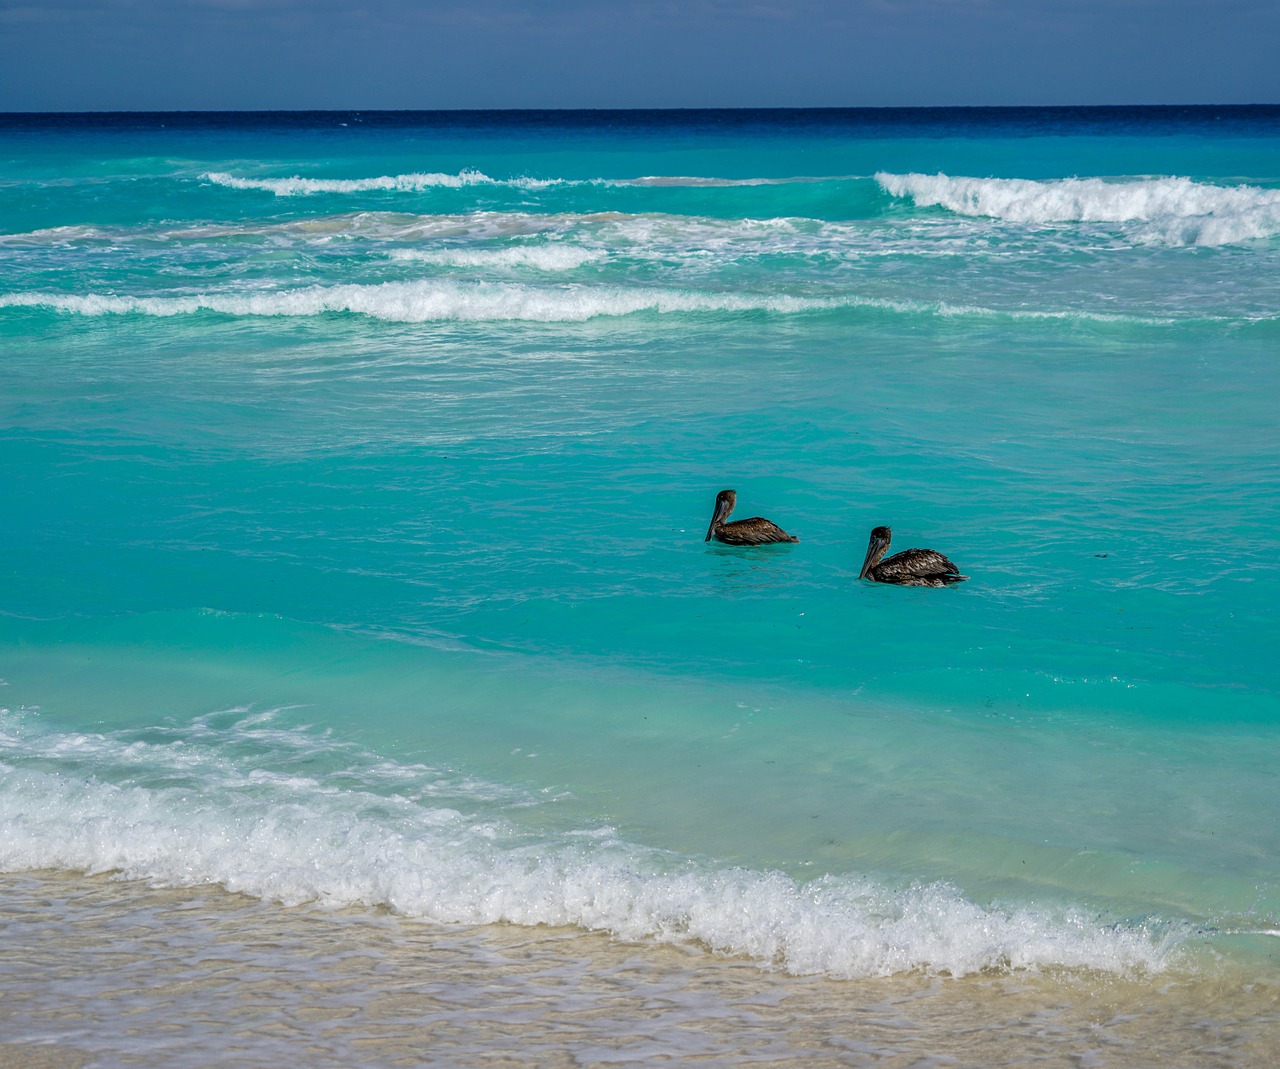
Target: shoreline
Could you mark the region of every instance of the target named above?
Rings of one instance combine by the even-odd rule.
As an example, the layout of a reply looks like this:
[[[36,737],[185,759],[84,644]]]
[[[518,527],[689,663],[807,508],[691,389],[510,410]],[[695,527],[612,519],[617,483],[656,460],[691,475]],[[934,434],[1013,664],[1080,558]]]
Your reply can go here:
[[[965,1065],[1118,1065],[1193,1060],[1197,1066],[1275,1064],[1280,1050],[1280,983],[1227,973],[1116,977],[1088,971],[992,972],[960,979],[910,974],[883,979],[842,981],[792,976],[696,948],[630,943],[576,930],[517,926],[447,927],[406,920],[381,911],[286,908],[212,888],[166,890],[101,876],[46,871],[3,876],[0,903],[8,920],[1,996],[9,1010],[0,1038],[0,1066],[206,1065],[211,1063],[266,1066],[305,1050],[309,1065],[484,1064],[604,1065],[638,1058],[819,1066],[876,1065],[934,1057]]]

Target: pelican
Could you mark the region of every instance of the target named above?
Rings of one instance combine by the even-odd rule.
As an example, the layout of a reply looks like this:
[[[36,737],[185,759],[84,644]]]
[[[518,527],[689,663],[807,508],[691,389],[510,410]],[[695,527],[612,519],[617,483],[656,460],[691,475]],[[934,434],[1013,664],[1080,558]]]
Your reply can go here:
[[[750,546],[773,543],[799,543],[799,538],[789,534],[767,519],[756,517],[726,522],[736,505],[736,490],[722,490],[716,497],[715,510],[704,541],[709,541],[713,538],[720,542],[731,545]]]
[[[899,585],[941,587],[966,580],[968,576],[960,575],[957,566],[944,555],[934,550],[911,548],[895,554],[887,559],[883,559],[891,544],[891,529],[884,526],[878,526],[871,531],[867,553],[858,579],[868,578],[875,582]]]

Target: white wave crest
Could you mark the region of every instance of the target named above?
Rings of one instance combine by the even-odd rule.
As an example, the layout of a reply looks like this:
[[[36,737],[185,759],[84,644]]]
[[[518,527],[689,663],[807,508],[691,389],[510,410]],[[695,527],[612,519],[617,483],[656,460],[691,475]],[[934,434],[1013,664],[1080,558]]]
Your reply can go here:
[[[416,192],[432,188],[458,188],[481,185],[505,185],[523,189],[540,189],[559,184],[559,180],[524,178],[498,180],[475,170],[465,170],[456,174],[436,173],[414,173],[353,179],[309,178],[298,176],[278,178],[245,178],[222,172],[207,172],[200,177],[215,184],[235,189],[270,192],[279,197],[322,194],[340,194],[373,191]]]
[[[327,313],[354,313],[394,322],[487,321],[573,322],[643,313],[797,313],[836,307],[840,302],[813,298],[761,296],[627,287],[590,287],[582,285],[539,287],[513,283],[456,283],[448,281],[424,281],[318,286],[271,292],[155,297],[34,293],[0,294],[0,307],[47,308],[62,312],[85,315],[140,314],[160,317],[209,312],[238,316],[312,316]]]
[[[1028,224],[1075,222],[1135,224],[1134,236],[1143,241],[1180,245],[1212,245],[1233,244],[1280,235],[1280,191],[1243,185],[1231,187],[1200,183],[1184,178],[1116,180],[1070,178],[1050,181],[957,177],[945,175],[877,173],[875,179],[890,196],[911,198],[920,207],[939,206],[962,215],[987,217]]]
[[[388,254],[394,260],[422,262],[446,266],[515,268],[528,267],[547,272],[566,271],[605,259],[607,254],[603,251],[565,244],[518,246],[501,249],[447,249],[439,250],[395,249]]]
[[[467,186],[490,185],[533,191],[560,186],[642,187],[667,188],[721,188],[805,184],[848,181],[853,179],[802,176],[778,178],[768,177],[731,178],[694,176],[642,176],[631,178],[592,178],[580,179],[517,177],[508,179],[496,179],[474,169],[453,174],[441,173],[413,173],[352,179],[309,178],[298,175],[278,178],[247,178],[224,172],[205,172],[200,179],[233,189],[263,191],[279,196],[356,193],[370,191],[415,192],[434,187],[459,188]]]
[[[0,308],[45,309],[78,316],[141,315],[168,317],[206,312],[234,316],[301,317],[335,313],[359,314],[390,322],[509,322],[569,323],[639,314],[801,314],[842,309],[951,318],[970,317],[1157,325],[1175,321],[1171,318],[1064,310],[1044,311],[1012,310],[934,301],[895,300],[849,295],[830,297],[772,296],[578,284],[540,287],[522,283],[421,280],[417,281],[311,287],[267,292],[144,297],[103,294],[70,295],[38,292],[0,294]]]
[[[503,817],[504,807],[526,804],[507,789],[450,778],[423,766],[399,765],[301,730],[276,727],[270,717],[227,714],[184,728],[150,729],[145,736],[42,733],[25,719],[0,713],[0,871],[58,868],[120,875],[166,886],[213,884],[271,901],[385,908],[442,923],[567,925],[672,943],[693,942],[799,973],[858,978],[912,971],[963,975],[980,970],[1055,967],[1157,971],[1167,964],[1180,937],[1142,925],[1106,926],[1078,911],[983,908],[942,883],[893,888],[859,876],[828,876],[803,884],[779,872],[724,867],[627,843],[607,828],[553,831]]]
[[[812,184],[855,180],[847,177],[811,177],[803,176],[772,178],[768,177],[730,178],[707,176],[643,176],[625,180],[599,180],[608,184],[665,188],[723,188]]]

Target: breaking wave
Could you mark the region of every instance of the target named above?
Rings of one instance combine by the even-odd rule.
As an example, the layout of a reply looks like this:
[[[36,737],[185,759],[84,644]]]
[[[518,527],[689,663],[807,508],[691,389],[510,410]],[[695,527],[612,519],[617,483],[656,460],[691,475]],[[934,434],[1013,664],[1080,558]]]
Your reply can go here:
[[[465,170],[456,174],[436,173],[415,173],[355,179],[309,178],[298,176],[275,178],[243,178],[223,172],[207,172],[200,178],[228,188],[269,192],[279,197],[333,193],[350,193],[374,191],[416,192],[432,188],[458,188],[483,185],[501,185],[527,189],[539,189],[561,184],[561,180],[524,178],[497,180],[475,170]]]
[[[844,302],[814,298],[733,294],[629,287],[566,285],[554,288],[510,283],[461,283],[423,280],[419,281],[308,287],[270,292],[156,297],[30,293],[0,295],[0,307],[44,308],[81,315],[137,314],[167,316],[209,312],[240,316],[312,316],[327,313],[353,313],[396,322],[475,321],[577,322],[599,317],[631,315],[637,313],[799,313],[838,307]]]
[[[845,177],[814,177],[800,176],[777,178],[760,177],[744,178],[732,178],[689,176],[645,176],[626,180],[609,180],[610,184],[668,188],[722,188],[767,186],[802,185],[853,180]]]
[[[639,314],[800,314],[849,309],[950,318],[990,318],[1031,321],[1067,320],[1106,324],[1159,325],[1174,322],[1174,318],[1071,310],[1004,309],[939,301],[898,300],[852,295],[806,297],[582,284],[542,286],[513,282],[460,282],[434,279],[399,282],[307,287],[277,291],[166,296],[134,296],[107,294],[62,294],[39,292],[0,294],[0,308],[44,309],[67,314],[93,316],[115,315],[180,316],[206,312],[233,316],[300,317],[337,313],[359,314],[390,322],[502,322],[569,323]],[[560,263],[541,263],[542,270],[566,270],[578,265],[576,256]],[[428,258],[437,254],[398,249],[393,255],[407,259]],[[481,261],[459,258],[454,263],[473,266]],[[496,257],[504,250],[492,250],[488,255]]]
[[[437,250],[395,249],[389,253],[391,259],[403,261],[421,262],[445,266],[514,268],[527,267],[549,272],[573,270],[586,264],[603,260],[608,256],[604,251],[565,244],[517,246],[501,249],[455,249]]]
[[[332,907],[378,907],[442,923],[578,926],[627,938],[702,945],[798,973],[858,978],[914,971],[962,975],[986,969],[1089,968],[1117,972],[1158,971],[1168,965],[1182,936],[1150,924],[1105,925],[1077,910],[983,908],[943,882],[894,887],[858,875],[826,876],[804,884],[782,873],[724,866],[626,842],[608,827],[549,830],[504,814],[539,804],[518,791],[420,765],[396,763],[319,734],[281,724],[276,715],[237,708],[173,727],[100,734],[47,731],[29,714],[0,712],[0,871],[55,868],[120,875],[162,886],[221,885],[228,890],[290,905],[313,902]]]
[[[1174,245],[1224,245],[1268,238],[1280,233],[1280,190],[1242,185],[1231,187],[1196,182],[1186,178],[1165,178],[1117,180],[1071,178],[1051,181],[957,177],[945,175],[877,173],[875,179],[893,197],[909,197],[920,207],[938,206],[965,216],[982,216],[1032,225],[1070,222],[1130,224],[1137,240]]]
[[[502,186],[524,190],[538,190],[560,186],[646,187],[655,188],[721,188],[810,184],[850,179],[799,176],[779,178],[765,177],[733,178],[690,176],[642,176],[631,178],[599,178],[577,179],[520,177],[497,179],[471,168],[455,174],[441,173],[412,173],[351,179],[310,178],[297,175],[277,178],[246,178],[223,172],[205,172],[200,179],[229,188],[269,192],[280,197],[321,194],[342,194],[375,191],[398,192],[418,192],[432,188],[460,188],[470,186]]]

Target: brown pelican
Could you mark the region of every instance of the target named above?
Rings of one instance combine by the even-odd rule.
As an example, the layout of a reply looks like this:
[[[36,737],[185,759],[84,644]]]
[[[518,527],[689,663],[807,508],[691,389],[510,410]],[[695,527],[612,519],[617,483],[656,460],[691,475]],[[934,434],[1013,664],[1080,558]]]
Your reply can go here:
[[[957,566],[941,553],[930,549],[907,549],[882,560],[891,543],[891,529],[880,525],[872,530],[866,555],[858,579],[868,578],[875,582],[900,585],[940,587],[966,580],[968,576],[960,575]]]
[[[713,538],[720,542],[731,545],[749,546],[773,543],[799,543],[799,538],[789,534],[767,519],[756,517],[726,522],[736,504],[736,490],[722,490],[716,497],[715,510],[704,541],[709,541]]]

